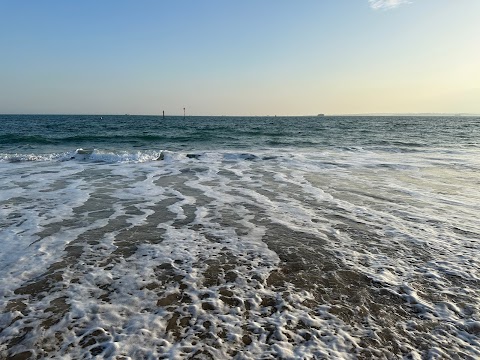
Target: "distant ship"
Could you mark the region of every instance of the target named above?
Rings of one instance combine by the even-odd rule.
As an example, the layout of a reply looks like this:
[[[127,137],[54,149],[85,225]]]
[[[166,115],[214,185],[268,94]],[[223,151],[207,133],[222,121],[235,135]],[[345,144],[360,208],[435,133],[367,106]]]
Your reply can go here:
[[[316,116],[320,117],[324,117],[326,115],[324,114],[319,114]]]

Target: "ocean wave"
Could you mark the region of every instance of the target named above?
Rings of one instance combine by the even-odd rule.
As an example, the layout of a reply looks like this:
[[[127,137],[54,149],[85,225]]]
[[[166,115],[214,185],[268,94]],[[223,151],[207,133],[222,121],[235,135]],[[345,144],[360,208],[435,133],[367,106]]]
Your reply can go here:
[[[74,161],[84,163],[102,163],[106,164],[123,163],[140,163],[160,161],[169,162],[175,161],[178,162],[195,160],[199,160],[207,162],[220,160],[231,161],[244,161],[271,160],[280,157],[276,154],[266,153],[228,152],[176,152],[165,150],[125,151],[118,151],[114,152],[105,150],[89,148],[80,148],[68,152],[39,154],[0,153],[0,163],[47,162],[56,162]]]
[[[153,142],[169,140],[167,136],[159,135],[146,134],[124,135],[120,135],[117,134],[113,135],[83,135],[69,136],[55,139],[62,143],[77,143],[81,142],[98,143],[126,143],[140,141],[149,142]]]
[[[54,162],[75,161],[95,163],[139,163],[157,160],[159,158],[161,151],[129,152],[112,152],[97,150],[96,149],[89,153],[82,152],[83,149],[79,149],[66,152],[39,154],[29,153],[31,154],[8,153],[4,153],[0,154],[0,162],[7,163],[40,162]]]
[[[39,145],[50,144],[54,143],[55,141],[46,137],[42,136],[34,135],[29,135],[10,134],[0,135],[0,144],[35,144]]]

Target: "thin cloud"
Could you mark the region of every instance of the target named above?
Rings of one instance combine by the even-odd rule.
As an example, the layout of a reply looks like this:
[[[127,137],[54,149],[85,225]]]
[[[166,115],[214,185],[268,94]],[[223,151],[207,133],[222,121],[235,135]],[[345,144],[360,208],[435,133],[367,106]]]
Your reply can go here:
[[[369,0],[370,7],[375,10],[390,9],[395,8],[403,4],[409,3],[411,1],[405,0]]]

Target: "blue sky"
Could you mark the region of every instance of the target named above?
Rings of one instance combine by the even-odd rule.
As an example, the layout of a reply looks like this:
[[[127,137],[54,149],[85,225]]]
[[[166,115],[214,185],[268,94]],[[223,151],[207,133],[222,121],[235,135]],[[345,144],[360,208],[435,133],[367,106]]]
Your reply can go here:
[[[184,106],[191,115],[280,115],[418,112],[480,113],[480,16],[480,0],[422,0],[401,1],[361,0],[316,1],[256,0],[230,1],[196,0],[164,1],[50,1],[22,1],[0,0],[0,113],[160,114],[164,110],[170,114],[180,114]]]

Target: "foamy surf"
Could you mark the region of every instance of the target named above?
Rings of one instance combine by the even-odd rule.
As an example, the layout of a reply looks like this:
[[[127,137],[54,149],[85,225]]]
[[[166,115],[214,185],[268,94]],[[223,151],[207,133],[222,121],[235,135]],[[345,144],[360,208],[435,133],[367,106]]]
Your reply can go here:
[[[102,149],[86,148],[78,148],[77,150],[61,153],[35,154],[21,154],[15,153],[11,154],[5,153],[0,155],[0,162],[17,163],[36,161],[36,162],[77,161],[95,163],[141,163],[155,161],[164,161],[168,162],[175,161],[182,161],[186,159],[195,160],[208,160],[211,158],[216,159],[220,156],[225,160],[233,161],[244,160],[250,161],[259,160],[268,160],[277,158],[279,156],[271,154],[260,157],[251,153],[241,152],[227,152],[220,154],[211,151],[193,152],[184,152],[164,150],[134,151],[110,151]]]
[[[379,358],[479,358],[480,238],[478,180],[480,166],[478,149],[432,148],[408,153],[375,147],[341,147],[317,149],[269,148],[236,149],[130,150],[95,147],[87,159],[0,162],[0,358],[147,358],[282,359]],[[65,158],[76,151],[62,153]]]

